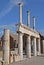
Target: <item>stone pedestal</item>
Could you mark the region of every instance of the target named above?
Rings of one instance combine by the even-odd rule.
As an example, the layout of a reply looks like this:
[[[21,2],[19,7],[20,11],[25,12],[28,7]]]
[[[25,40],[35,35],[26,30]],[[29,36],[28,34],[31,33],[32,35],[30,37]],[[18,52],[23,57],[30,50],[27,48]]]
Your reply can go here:
[[[30,41],[30,36],[27,36],[27,57],[30,58],[31,58],[31,41],[30,43],[31,39]]]
[[[10,42],[9,35],[9,29],[4,29],[4,33],[3,42],[3,57],[2,61],[3,59],[5,63],[9,64],[9,56],[10,46],[9,48],[10,44],[9,40]]]
[[[19,55],[23,58],[23,34],[22,33],[18,33],[18,51]]]
[[[37,52],[36,45],[36,38],[33,38],[33,52],[34,56],[37,56]]]

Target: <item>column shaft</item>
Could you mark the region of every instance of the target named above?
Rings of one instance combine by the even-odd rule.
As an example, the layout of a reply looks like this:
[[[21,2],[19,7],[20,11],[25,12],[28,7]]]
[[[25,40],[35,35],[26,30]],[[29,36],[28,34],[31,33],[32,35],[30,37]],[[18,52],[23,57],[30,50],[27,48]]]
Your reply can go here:
[[[18,33],[18,52],[21,57],[23,57],[23,34],[22,33]]]
[[[43,48],[43,54],[44,52],[44,40],[42,40]]]
[[[33,38],[33,43],[34,41],[33,46],[33,50],[34,56],[37,56],[36,44],[36,38]]]
[[[41,51],[40,46],[40,39],[38,39],[38,54],[39,56],[41,52],[40,49]]]
[[[35,20],[36,20],[34,15],[33,18],[33,28],[35,31]]]
[[[10,44],[9,40],[10,42],[9,35],[9,31],[10,30],[6,29],[4,31],[3,43],[3,60],[7,63],[9,64],[9,55],[10,47],[8,46],[10,46],[9,42]]]
[[[27,11],[27,26],[30,27],[30,11]]]
[[[17,4],[19,5],[19,23],[22,24],[22,3]]]
[[[30,40],[31,42],[30,37],[29,35],[27,38],[27,57],[30,58],[31,58],[31,45]]]

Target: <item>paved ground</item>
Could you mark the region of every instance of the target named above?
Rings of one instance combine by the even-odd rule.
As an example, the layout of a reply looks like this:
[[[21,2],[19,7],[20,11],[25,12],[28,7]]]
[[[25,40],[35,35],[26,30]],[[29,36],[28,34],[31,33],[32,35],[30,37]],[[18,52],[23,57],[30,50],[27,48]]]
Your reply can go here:
[[[44,65],[44,55],[42,55],[40,56],[35,57],[33,55],[31,59],[26,59],[22,61],[9,64],[10,65]]]

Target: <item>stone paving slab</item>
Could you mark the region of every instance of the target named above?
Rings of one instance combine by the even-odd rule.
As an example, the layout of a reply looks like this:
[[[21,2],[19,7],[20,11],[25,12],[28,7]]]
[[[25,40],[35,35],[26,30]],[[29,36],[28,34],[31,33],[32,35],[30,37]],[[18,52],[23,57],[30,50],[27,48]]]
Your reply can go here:
[[[33,55],[31,59],[26,59],[22,61],[16,62],[9,64],[10,65],[44,65],[44,55],[40,55],[42,56],[39,56],[35,57]]]

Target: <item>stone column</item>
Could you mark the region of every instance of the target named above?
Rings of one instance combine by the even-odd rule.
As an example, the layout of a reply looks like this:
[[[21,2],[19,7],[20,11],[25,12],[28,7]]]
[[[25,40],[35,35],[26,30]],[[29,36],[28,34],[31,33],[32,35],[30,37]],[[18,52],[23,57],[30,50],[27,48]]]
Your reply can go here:
[[[19,5],[19,24],[22,24],[22,3],[17,4]]]
[[[35,19],[36,19],[34,15],[33,17],[33,28],[35,31]]]
[[[37,52],[36,45],[36,38],[34,36],[33,41],[33,52],[34,56],[37,56]]]
[[[32,53],[31,54],[33,55],[33,37],[31,40],[31,51]]]
[[[44,40],[42,40],[43,48],[43,54],[44,52]]]
[[[30,27],[30,11],[27,11],[27,26]]]
[[[4,33],[3,42],[3,59],[5,63],[9,64],[9,58],[10,46],[10,38],[9,33],[9,29],[4,29]]]
[[[38,39],[38,54],[36,55],[40,55],[41,54],[40,43],[40,39]]]
[[[23,58],[23,34],[19,32],[18,35],[18,51],[19,55]]]
[[[30,58],[31,58],[31,43],[30,36],[27,36],[27,57]]]

